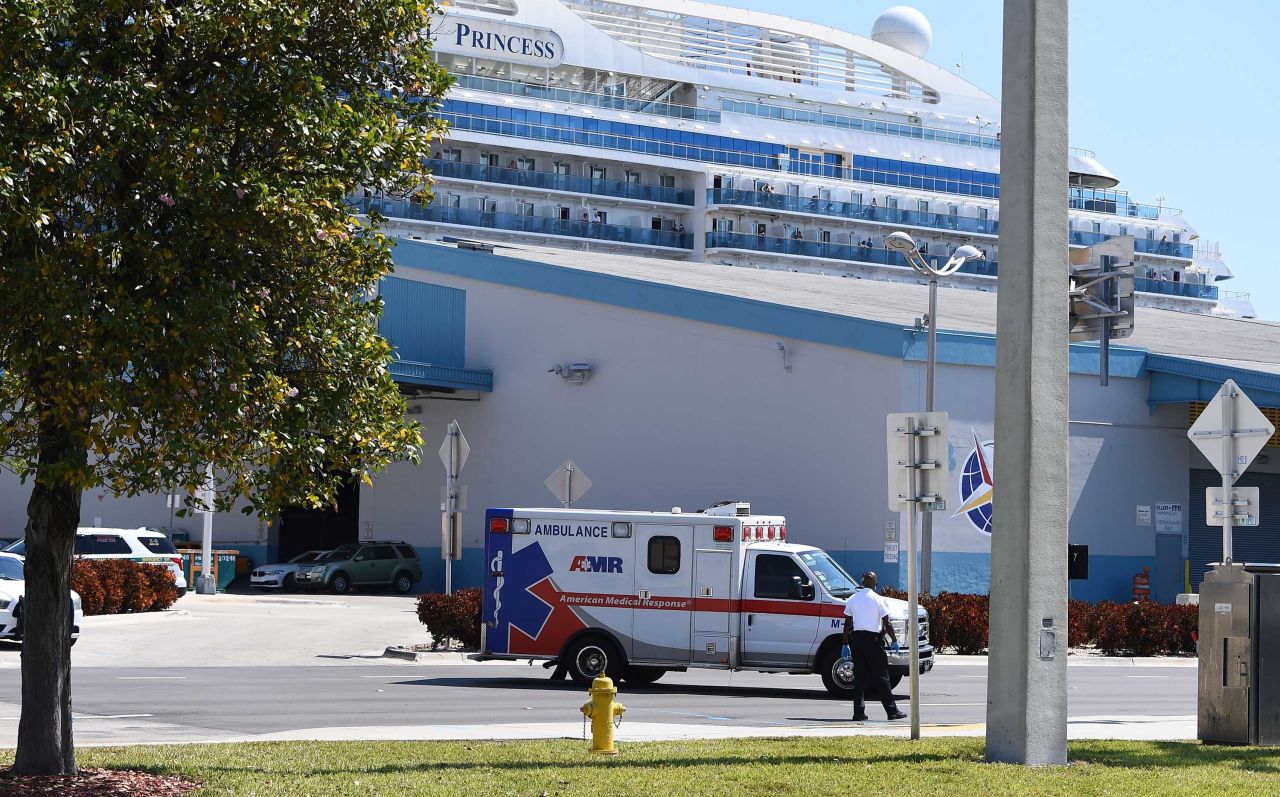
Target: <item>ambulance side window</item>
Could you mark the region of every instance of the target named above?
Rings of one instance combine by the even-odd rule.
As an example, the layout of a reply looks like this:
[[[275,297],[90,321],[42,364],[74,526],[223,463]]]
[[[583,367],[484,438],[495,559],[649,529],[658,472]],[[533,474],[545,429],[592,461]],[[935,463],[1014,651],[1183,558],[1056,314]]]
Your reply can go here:
[[[798,592],[799,585],[808,583],[809,579],[804,572],[790,556],[769,554],[761,554],[756,558],[754,591],[757,598],[803,600],[812,599],[802,597]]]
[[[679,572],[681,559],[680,550],[680,542],[678,538],[667,536],[655,536],[650,539],[648,545],[648,568],[651,573],[658,574],[673,574]]]

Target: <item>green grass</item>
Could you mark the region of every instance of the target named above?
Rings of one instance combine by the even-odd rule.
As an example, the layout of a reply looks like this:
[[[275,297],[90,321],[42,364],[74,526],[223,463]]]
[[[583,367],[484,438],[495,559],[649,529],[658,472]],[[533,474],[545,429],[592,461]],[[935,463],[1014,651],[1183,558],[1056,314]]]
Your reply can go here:
[[[278,743],[84,749],[78,757],[82,766],[129,768],[194,777],[207,784],[200,796],[235,795],[241,797],[395,795],[578,797],[737,795],[753,797],[869,795],[939,797],[1017,795],[1115,795],[1125,797],[1224,794],[1258,797],[1280,793],[1280,751],[1155,742],[1073,742],[1068,767],[1034,769],[982,763],[983,741],[978,738],[937,738],[914,743],[904,739],[849,737],[843,738],[734,740],[623,744],[618,758],[590,757],[582,741]],[[12,753],[0,753],[0,764],[9,765]]]

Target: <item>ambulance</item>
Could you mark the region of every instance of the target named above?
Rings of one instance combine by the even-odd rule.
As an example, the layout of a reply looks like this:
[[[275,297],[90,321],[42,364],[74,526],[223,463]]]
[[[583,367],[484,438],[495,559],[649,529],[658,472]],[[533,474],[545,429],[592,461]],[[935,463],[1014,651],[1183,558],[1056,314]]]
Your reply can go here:
[[[844,603],[860,586],[822,549],[788,542],[785,517],[752,514],[750,504],[730,501],[699,512],[637,512],[542,508],[491,508],[486,511],[486,555],[480,659],[542,659],[565,670],[577,683],[588,684],[600,672],[633,684],[654,683],[666,672],[702,668],[820,675],[829,692],[846,698],[852,695],[852,667],[841,659]],[[889,599],[891,620],[902,646],[901,654],[890,654],[891,681],[895,684],[907,673],[906,601]],[[933,669],[933,649],[929,643],[927,611],[919,609],[919,653],[922,673]]]

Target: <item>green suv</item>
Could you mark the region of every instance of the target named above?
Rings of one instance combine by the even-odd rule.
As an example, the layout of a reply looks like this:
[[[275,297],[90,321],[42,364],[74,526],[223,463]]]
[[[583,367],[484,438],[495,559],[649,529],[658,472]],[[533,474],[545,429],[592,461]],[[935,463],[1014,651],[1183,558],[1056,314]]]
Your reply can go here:
[[[336,594],[348,593],[354,586],[390,586],[401,594],[407,594],[422,577],[422,569],[414,548],[400,541],[374,541],[355,544],[341,545],[311,564],[300,566],[295,576],[295,582],[299,588],[329,588]]]

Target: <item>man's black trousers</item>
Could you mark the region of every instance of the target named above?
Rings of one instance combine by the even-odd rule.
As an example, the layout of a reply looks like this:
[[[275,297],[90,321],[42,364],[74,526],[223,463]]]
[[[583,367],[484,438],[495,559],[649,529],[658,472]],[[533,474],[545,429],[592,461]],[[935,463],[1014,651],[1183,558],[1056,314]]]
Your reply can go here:
[[[856,631],[851,635],[850,644],[851,654],[854,667],[854,714],[864,714],[864,691],[868,693],[878,692],[883,706],[889,716],[898,713],[890,683],[887,657],[882,644],[880,634],[874,632]]]

